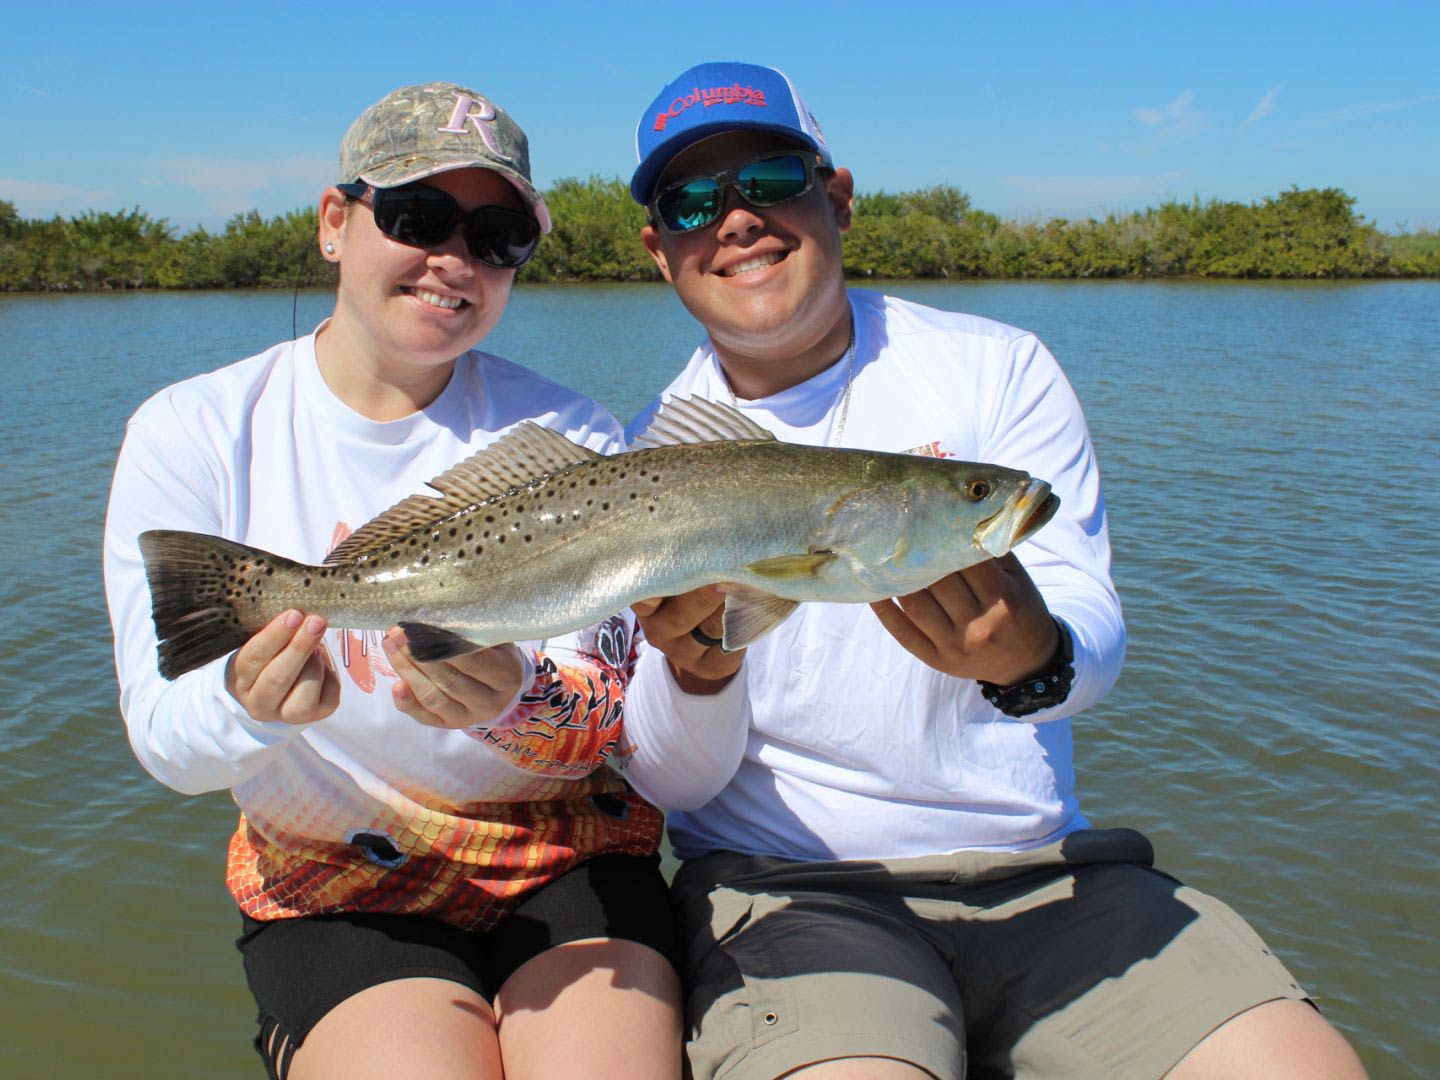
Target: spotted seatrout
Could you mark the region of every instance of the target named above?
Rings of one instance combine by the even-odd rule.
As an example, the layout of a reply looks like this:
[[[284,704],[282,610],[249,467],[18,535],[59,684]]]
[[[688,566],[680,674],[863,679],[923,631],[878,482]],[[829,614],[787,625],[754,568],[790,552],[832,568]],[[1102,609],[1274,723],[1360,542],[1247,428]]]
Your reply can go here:
[[[151,531],[140,536],[158,636],[160,673],[171,679],[232,651],[283,610],[297,608],[322,615],[335,627],[382,630],[400,624],[417,659],[438,660],[487,645],[555,636],[596,622],[641,598],[676,594],[711,583],[726,582],[723,647],[739,650],[777,625],[802,601],[866,602],[915,591],[958,569],[1004,554],[1048,521],[1059,504],[1046,482],[999,466],[897,454],[788,445],[726,405],[691,399],[666,403],[634,450],[605,458],[529,421],[431,482],[439,496],[413,495],[358,529],[319,565],[306,565],[220,538],[185,532]]]

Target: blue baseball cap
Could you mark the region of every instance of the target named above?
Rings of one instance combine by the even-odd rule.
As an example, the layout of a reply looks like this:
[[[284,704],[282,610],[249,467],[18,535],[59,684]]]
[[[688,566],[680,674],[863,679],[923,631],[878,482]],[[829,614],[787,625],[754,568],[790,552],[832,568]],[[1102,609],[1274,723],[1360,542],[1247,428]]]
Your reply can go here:
[[[664,88],[640,117],[636,131],[637,167],[630,183],[631,196],[643,206],[649,201],[658,178],[673,157],[692,144],[711,135],[734,130],[772,131],[816,150],[828,167],[834,164],[818,123],[806,107],[787,75],[774,68],[739,62],[711,62],[689,68]]]

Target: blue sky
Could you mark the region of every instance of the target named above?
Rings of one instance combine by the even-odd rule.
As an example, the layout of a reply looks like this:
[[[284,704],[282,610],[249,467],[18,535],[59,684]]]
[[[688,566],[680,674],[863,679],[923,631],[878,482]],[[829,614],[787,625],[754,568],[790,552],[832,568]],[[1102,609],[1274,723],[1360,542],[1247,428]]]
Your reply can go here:
[[[312,203],[333,174],[339,139],[358,111],[399,84],[447,78],[478,89],[508,109],[529,133],[536,179],[541,187],[566,176],[629,176],[636,118],[661,86],[694,61],[746,58],[788,71],[863,192],[956,184],[977,206],[1009,218],[1096,216],[1193,196],[1251,201],[1292,186],[1338,186],[1357,198],[1357,210],[1384,228],[1440,228],[1440,3],[1050,3],[790,2],[385,4],[20,3],[0,0],[0,194],[28,217],[137,206],[180,227],[219,226],[236,211],[254,208],[268,216]]]

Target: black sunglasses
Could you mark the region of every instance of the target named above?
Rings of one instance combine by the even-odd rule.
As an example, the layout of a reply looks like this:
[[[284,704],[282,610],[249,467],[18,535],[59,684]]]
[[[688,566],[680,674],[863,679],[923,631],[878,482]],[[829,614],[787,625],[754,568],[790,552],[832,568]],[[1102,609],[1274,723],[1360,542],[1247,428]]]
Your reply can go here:
[[[464,224],[467,247],[474,258],[487,265],[502,269],[519,269],[534,255],[540,236],[540,224],[531,214],[499,206],[485,205],[463,212],[453,196],[440,189],[419,183],[413,183],[391,188],[378,188],[361,182],[337,184],[337,189],[358,200],[371,191],[374,219],[381,232],[400,243],[419,248],[434,247],[447,242],[458,224]]]
[[[757,207],[770,207],[804,195],[812,189],[817,168],[825,167],[823,159],[817,154],[796,152],[763,155],[738,167],[713,174],[691,177],[668,186],[651,200],[651,214],[672,234],[686,233],[712,224],[722,213],[726,188],[733,185],[745,201]]]

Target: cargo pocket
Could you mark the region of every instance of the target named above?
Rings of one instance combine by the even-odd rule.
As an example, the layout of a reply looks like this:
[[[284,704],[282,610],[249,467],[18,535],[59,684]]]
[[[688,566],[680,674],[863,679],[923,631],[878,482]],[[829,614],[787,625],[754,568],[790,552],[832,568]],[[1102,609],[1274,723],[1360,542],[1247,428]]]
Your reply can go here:
[[[762,894],[754,896],[722,887],[706,897],[709,918],[697,927],[687,942],[683,970],[687,991],[686,1016],[690,1043],[689,1054],[695,1077],[721,1075],[752,1048],[762,1046],[797,1029],[798,1017],[786,976],[782,948],[772,926],[766,925],[785,907],[786,899]],[[700,914],[698,901],[685,914]]]

